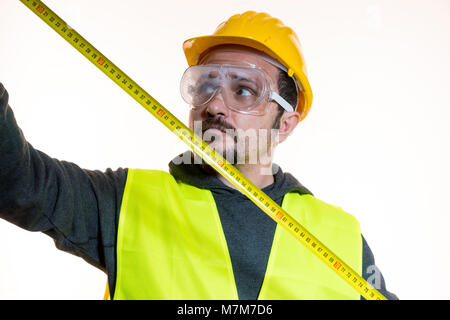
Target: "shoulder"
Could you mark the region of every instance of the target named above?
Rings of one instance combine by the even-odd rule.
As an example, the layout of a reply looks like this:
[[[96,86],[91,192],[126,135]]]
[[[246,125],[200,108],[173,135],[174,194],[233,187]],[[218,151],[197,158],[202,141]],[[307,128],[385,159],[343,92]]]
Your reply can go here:
[[[347,225],[355,228],[360,229],[359,223],[357,218],[340,207],[326,202],[310,194],[287,193],[286,196],[287,200],[293,202],[297,203],[298,209],[299,210],[303,211],[304,218],[308,220],[313,220],[318,223],[323,223],[327,224],[332,223],[339,222],[339,224],[344,226]]]
[[[127,183],[149,184],[153,185],[161,183],[176,183],[175,178],[169,173],[165,171],[161,170],[139,169],[128,169]]]
[[[199,193],[204,192],[208,193],[210,191],[206,189],[201,189],[178,180],[171,174],[165,171],[160,170],[138,169],[129,169],[128,174],[125,193],[135,192],[142,193],[151,193],[169,195],[177,195],[183,197],[188,197],[192,193]]]

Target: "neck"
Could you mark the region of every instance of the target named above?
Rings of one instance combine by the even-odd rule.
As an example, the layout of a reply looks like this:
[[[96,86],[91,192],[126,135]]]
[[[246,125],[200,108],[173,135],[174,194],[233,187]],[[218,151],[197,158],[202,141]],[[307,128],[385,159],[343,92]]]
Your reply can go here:
[[[274,177],[272,173],[272,163],[270,160],[270,163],[262,165],[263,164],[239,164],[235,165],[236,169],[237,169],[248,179],[260,189],[274,183]],[[237,189],[233,184],[207,164],[203,164],[203,168],[209,173],[216,176],[220,181],[230,188]]]

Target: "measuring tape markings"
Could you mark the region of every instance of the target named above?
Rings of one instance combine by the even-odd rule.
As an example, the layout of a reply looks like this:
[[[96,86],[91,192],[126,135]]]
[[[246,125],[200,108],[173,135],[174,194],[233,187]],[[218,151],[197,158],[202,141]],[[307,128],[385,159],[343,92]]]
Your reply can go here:
[[[322,243],[263,192],[225,159],[172,114],[121,70],[50,9],[39,0],[19,0],[23,3],[67,41],[141,105],[170,130],[188,145],[209,164],[235,186],[268,215],[290,233],[366,299],[375,300],[385,300],[386,298],[355,271]]]

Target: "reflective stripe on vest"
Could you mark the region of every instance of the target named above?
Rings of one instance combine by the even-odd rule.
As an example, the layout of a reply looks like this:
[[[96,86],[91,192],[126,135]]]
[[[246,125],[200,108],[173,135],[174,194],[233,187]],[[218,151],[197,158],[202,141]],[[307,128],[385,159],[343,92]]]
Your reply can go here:
[[[117,245],[117,275],[114,299],[238,299],[231,261],[214,198],[209,190],[197,188],[177,181],[169,173],[153,170],[129,169],[120,212]],[[258,299],[359,299],[359,294],[281,227],[277,226],[263,282]],[[309,195],[301,195],[297,193],[287,193],[281,206],[355,270],[361,274],[362,264],[362,239],[358,221],[340,208],[325,203]]]

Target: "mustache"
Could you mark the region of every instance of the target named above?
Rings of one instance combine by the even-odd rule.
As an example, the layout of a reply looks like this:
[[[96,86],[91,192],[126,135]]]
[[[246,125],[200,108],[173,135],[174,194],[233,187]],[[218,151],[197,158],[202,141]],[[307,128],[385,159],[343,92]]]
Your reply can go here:
[[[209,129],[217,129],[225,133],[227,129],[230,129],[235,130],[235,128],[231,125],[219,117],[215,117],[213,118],[209,118],[203,121],[202,124],[202,134]]]

